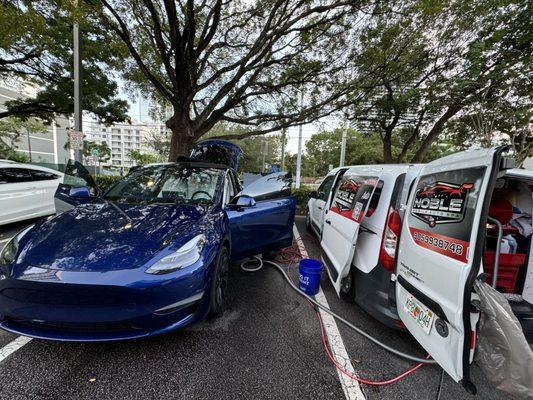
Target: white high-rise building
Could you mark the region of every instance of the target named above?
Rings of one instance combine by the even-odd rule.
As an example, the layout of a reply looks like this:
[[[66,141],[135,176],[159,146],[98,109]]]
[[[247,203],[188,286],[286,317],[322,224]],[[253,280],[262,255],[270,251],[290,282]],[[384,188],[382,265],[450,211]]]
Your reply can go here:
[[[111,150],[111,159],[101,165],[106,165],[120,167],[130,167],[136,165],[130,156],[130,151],[135,150],[145,153],[153,153],[153,151],[149,146],[149,140],[154,131],[161,132],[160,124],[153,124],[144,122],[132,121],[132,123],[116,123],[110,126],[106,126],[96,121],[92,120],[90,121],[84,121],[83,131],[85,136],[85,140],[92,141],[98,143],[106,142]]]

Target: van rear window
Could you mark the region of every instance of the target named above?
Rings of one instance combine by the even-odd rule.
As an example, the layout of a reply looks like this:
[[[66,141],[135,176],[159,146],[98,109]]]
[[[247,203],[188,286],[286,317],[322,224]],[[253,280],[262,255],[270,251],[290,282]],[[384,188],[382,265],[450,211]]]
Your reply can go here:
[[[419,245],[466,263],[468,250],[479,193],[486,167],[480,167],[440,172],[422,176],[418,182],[411,205],[408,220],[409,229],[414,241]]]
[[[371,199],[366,213],[366,217],[371,217],[375,211],[378,205],[384,184],[384,183],[381,179],[377,184]]]
[[[344,175],[335,194],[330,210],[359,223],[362,219],[375,187],[378,185],[378,178],[370,176]]]

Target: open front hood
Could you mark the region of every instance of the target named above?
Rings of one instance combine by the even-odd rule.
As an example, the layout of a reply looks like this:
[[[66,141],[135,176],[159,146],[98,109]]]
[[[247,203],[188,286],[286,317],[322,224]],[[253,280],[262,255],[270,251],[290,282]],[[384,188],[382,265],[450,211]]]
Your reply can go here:
[[[186,236],[192,224],[197,224],[205,213],[202,207],[178,205],[137,205],[117,204],[129,217],[131,221],[111,204],[102,203],[78,207],[43,223],[29,232],[27,240],[20,252],[19,261],[30,265],[59,270],[100,272],[123,269],[132,269],[140,267],[182,233]]]
[[[205,140],[197,143],[191,152],[190,157],[199,160],[211,163],[219,164],[228,166],[235,170],[238,168],[240,158],[242,157],[243,152],[240,147],[228,141],[212,139],[210,140]]]

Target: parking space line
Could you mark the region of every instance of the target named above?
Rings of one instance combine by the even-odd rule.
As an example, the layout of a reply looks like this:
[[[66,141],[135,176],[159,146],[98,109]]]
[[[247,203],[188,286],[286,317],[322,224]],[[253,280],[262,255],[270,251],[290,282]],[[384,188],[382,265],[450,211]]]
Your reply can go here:
[[[24,336],[20,336],[15,339],[2,348],[0,350],[0,362],[1,362],[13,353],[21,348],[32,340],[32,338]]]
[[[332,316],[322,310],[319,310],[322,318],[328,341],[330,345],[333,356],[343,367],[346,371],[352,375],[356,375],[354,370],[336,322]],[[359,400],[366,399],[358,382],[352,380],[336,368],[341,385],[346,398],[349,400]],[[295,224],[293,230],[295,240],[298,245],[300,253],[303,258],[308,258],[307,251]],[[321,288],[315,297],[316,301],[324,305],[325,307],[330,308],[326,298]]]

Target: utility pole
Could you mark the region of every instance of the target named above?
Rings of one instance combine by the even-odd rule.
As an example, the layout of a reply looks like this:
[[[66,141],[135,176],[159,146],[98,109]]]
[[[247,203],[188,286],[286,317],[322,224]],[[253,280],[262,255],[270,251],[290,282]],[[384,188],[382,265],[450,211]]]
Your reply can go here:
[[[281,157],[281,168],[282,172],[284,170],[285,162],[285,148],[286,134],[286,130],[285,127],[282,131],[282,138]]]
[[[341,146],[340,159],[339,166],[342,167],[344,166],[345,160],[346,145],[347,135],[347,130],[346,125],[343,129],[342,135]]]
[[[295,186],[297,189],[300,188],[301,180],[301,159],[302,153],[302,136],[303,126],[301,123],[299,126],[298,148],[297,158],[296,173],[296,181]],[[300,112],[302,112],[303,106],[303,97],[304,93],[302,88],[302,90],[300,96]]]
[[[264,137],[261,143],[262,161],[262,173],[266,172],[265,171],[266,157],[266,155],[268,151],[268,142]]]
[[[27,130],[27,140],[29,155],[30,162],[32,162],[32,154],[31,145],[30,132],[31,131]]]
[[[75,19],[73,29],[73,40],[74,72],[74,131],[81,136],[83,131],[82,124],[82,91],[81,84],[82,86],[81,43],[80,31],[78,22]],[[74,149],[75,160],[81,163],[82,161],[82,150],[78,148]],[[75,0],[76,9],[78,4],[78,0]],[[83,138],[79,141],[83,144]]]

